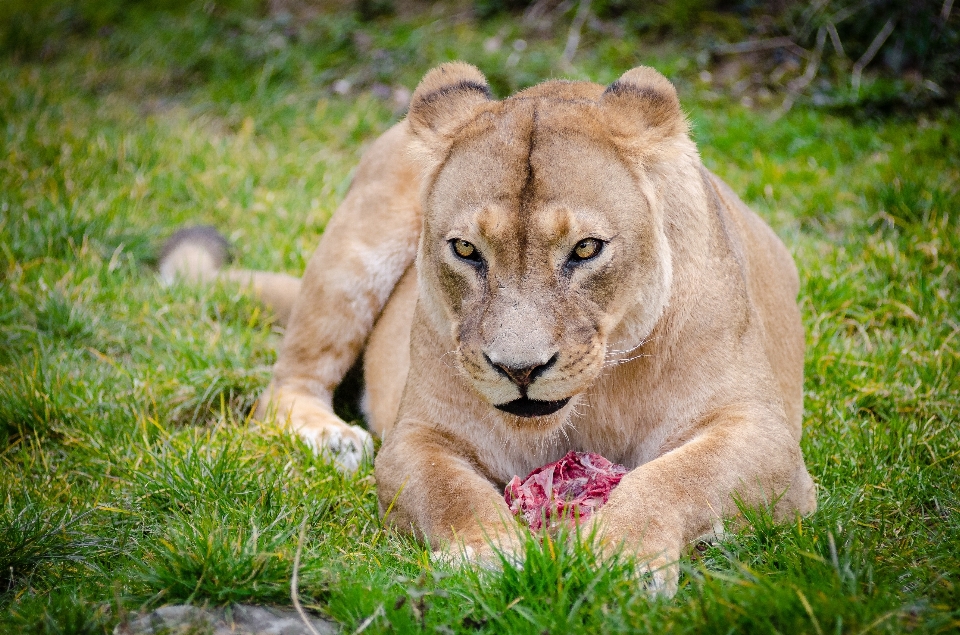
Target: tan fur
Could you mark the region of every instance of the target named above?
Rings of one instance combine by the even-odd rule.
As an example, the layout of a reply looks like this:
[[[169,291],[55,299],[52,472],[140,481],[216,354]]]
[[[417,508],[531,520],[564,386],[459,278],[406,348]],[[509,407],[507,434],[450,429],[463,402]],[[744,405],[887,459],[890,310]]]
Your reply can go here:
[[[465,64],[445,64],[427,75],[414,94],[409,115],[366,152],[347,198],[330,223],[304,278],[268,396],[299,433],[319,447],[333,441],[342,457],[350,430],[330,410],[330,395],[365,344],[366,407],[372,429],[385,438],[375,464],[381,510],[392,504],[390,523],[421,535],[445,553],[486,560],[494,547],[512,549],[516,526],[501,496],[505,482],[574,450],[597,452],[632,469],[592,521],[607,549],[625,548],[648,560],[662,591],[676,589],[676,561],[685,545],[737,515],[736,499],[749,506],[774,503],[777,519],[815,510],[815,489],[800,452],[804,336],[797,304],[798,278],[791,256],[767,225],[701,164],[671,83],[651,68],[635,68],[609,87],[582,82],[547,82],[502,101],[491,100],[480,71]],[[522,397],[565,405],[553,414],[521,418],[494,407]],[[571,265],[567,257],[585,237],[606,243],[594,259]],[[458,257],[450,246],[455,238],[471,242],[485,260],[482,267]],[[354,449],[366,447],[358,431]]]

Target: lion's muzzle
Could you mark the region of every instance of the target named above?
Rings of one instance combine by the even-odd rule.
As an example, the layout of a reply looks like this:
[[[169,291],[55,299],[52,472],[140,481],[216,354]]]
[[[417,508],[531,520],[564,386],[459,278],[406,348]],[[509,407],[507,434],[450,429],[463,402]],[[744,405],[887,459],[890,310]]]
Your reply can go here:
[[[554,354],[546,363],[528,365],[517,367],[502,363],[496,363],[484,352],[484,358],[497,373],[511,381],[520,391],[520,398],[501,404],[495,404],[496,409],[521,417],[534,417],[551,415],[564,407],[569,401],[570,397],[557,400],[540,400],[528,398],[527,393],[531,384],[556,364],[559,357],[559,353]]]
[[[556,364],[559,357],[558,353],[554,354],[546,363],[528,365],[520,367],[511,366],[503,363],[496,363],[484,352],[484,359],[499,373],[507,378],[517,386],[524,397],[529,386],[540,376]]]

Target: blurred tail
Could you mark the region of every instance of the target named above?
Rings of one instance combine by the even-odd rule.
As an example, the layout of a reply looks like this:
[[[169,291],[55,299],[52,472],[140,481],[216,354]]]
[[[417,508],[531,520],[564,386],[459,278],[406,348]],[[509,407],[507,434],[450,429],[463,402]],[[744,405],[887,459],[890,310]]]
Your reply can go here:
[[[177,278],[196,283],[212,283],[218,280],[231,281],[250,288],[262,302],[272,309],[279,323],[285,326],[288,322],[295,299],[299,293],[301,282],[300,278],[285,274],[223,267],[230,261],[229,242],[212,226],[194,226],[180,229],[168,239],[162,248],[158,264],[159,273],[165,284],[172,284]]]

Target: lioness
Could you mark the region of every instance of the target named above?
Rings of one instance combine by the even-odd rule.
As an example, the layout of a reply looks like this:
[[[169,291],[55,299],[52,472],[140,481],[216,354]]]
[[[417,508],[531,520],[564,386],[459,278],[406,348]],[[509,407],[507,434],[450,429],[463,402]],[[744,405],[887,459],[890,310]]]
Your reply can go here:
[[[742,505],[773,504],[777,518],[815,510],[815,489],[800,452],[804,336],[796,300],[799,279],[789,253],[768,226],[702,165],[672,84],[652,68],[634,68],[608,87],[584,82],[549,81],[501,101],[493,100],[484,76],[471,65],[449,62],[428,73],[414,93],[408,116],[377,140],[363,157],[346,199],[331,220],[298,288],[240,270],[220,274],[251,283],[282,312],[293,309],[262,410],[274,409],[305,440],[351,469],[370,448],[369,434],[338,419],[331,410],[331,393],[364,349],[365,409],[371,429],[384,440],[374,466],[381,506],[397,528],[412,530],[444,552],[484,561],[496,549],[515,550],[516,528],[501,494],[506,481],[574,450],[596,452],[631,469],[591,521],[606,549],[626,548],[657,567],[677,561],[685,544],[713,531]],[[167,252],[167,271],[203,268],[212,277],[216,264],[198,264],[189,240]],[[678,569],[668,565],[656,579],[666,593],[675,590]]]

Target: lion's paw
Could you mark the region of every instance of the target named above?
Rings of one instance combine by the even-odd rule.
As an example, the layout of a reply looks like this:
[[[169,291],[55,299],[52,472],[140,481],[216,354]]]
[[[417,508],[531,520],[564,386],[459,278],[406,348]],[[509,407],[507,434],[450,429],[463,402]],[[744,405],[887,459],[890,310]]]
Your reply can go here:
[[[610,526],[624,525],[615,518],[611,521],[609,508],[603,508],[589,520],[590,525],[582,533],[587,536],[592,536],[604,559],[625,556],[635,556],[635,579],[650,597],[672,598],[678,590],[680,568],[679,563],[682,541],[672,538],[675,534],[649,530],[643,535],[633,535],[619,536],[609,530]]]
[[[356,472],[362,463],[365,456],[373,457],[373,439],[367,431],[357,426],[342,424],[337,426],[313,427],[304,427],[296,430],[297,435],[318,455],[328,455],[343,472]]]
[[[456,547],[452,546],[441,549],[435,549],[432,553],[432,559],[437,562],[452,566],[460,566],[466,564],[473,563],[478,561],[477,549],[469,545],[461,545]]]
[[[522,566],[523,560],[523,551],[519,540],[513,539],[506,539],[496,540],[492,542],[485,539],[468,544],[464,542],[449,544],[440,549],[434,550],[432,556],[434,560],[453,566],[476,565],[488,569],[500,569],[505,562],[517,566]]]
[[[654,597],[671,598],[677,593],[679,580],[679,564],[676,560],[670,561],[662,557],[639,565],[637,573],[641,578],[644,587],[649,596]]]
[[[258,410],[258,417],[276,416],[276,421],[293,432],[318,455],[329,456],[338,468],[345,472],[355,472],[361,465],[365,456],[373,457],[373,439],[367,431],[357,426],[349,425],[337,416],[326,403],[312,395],[290,390],[268,388]]]

